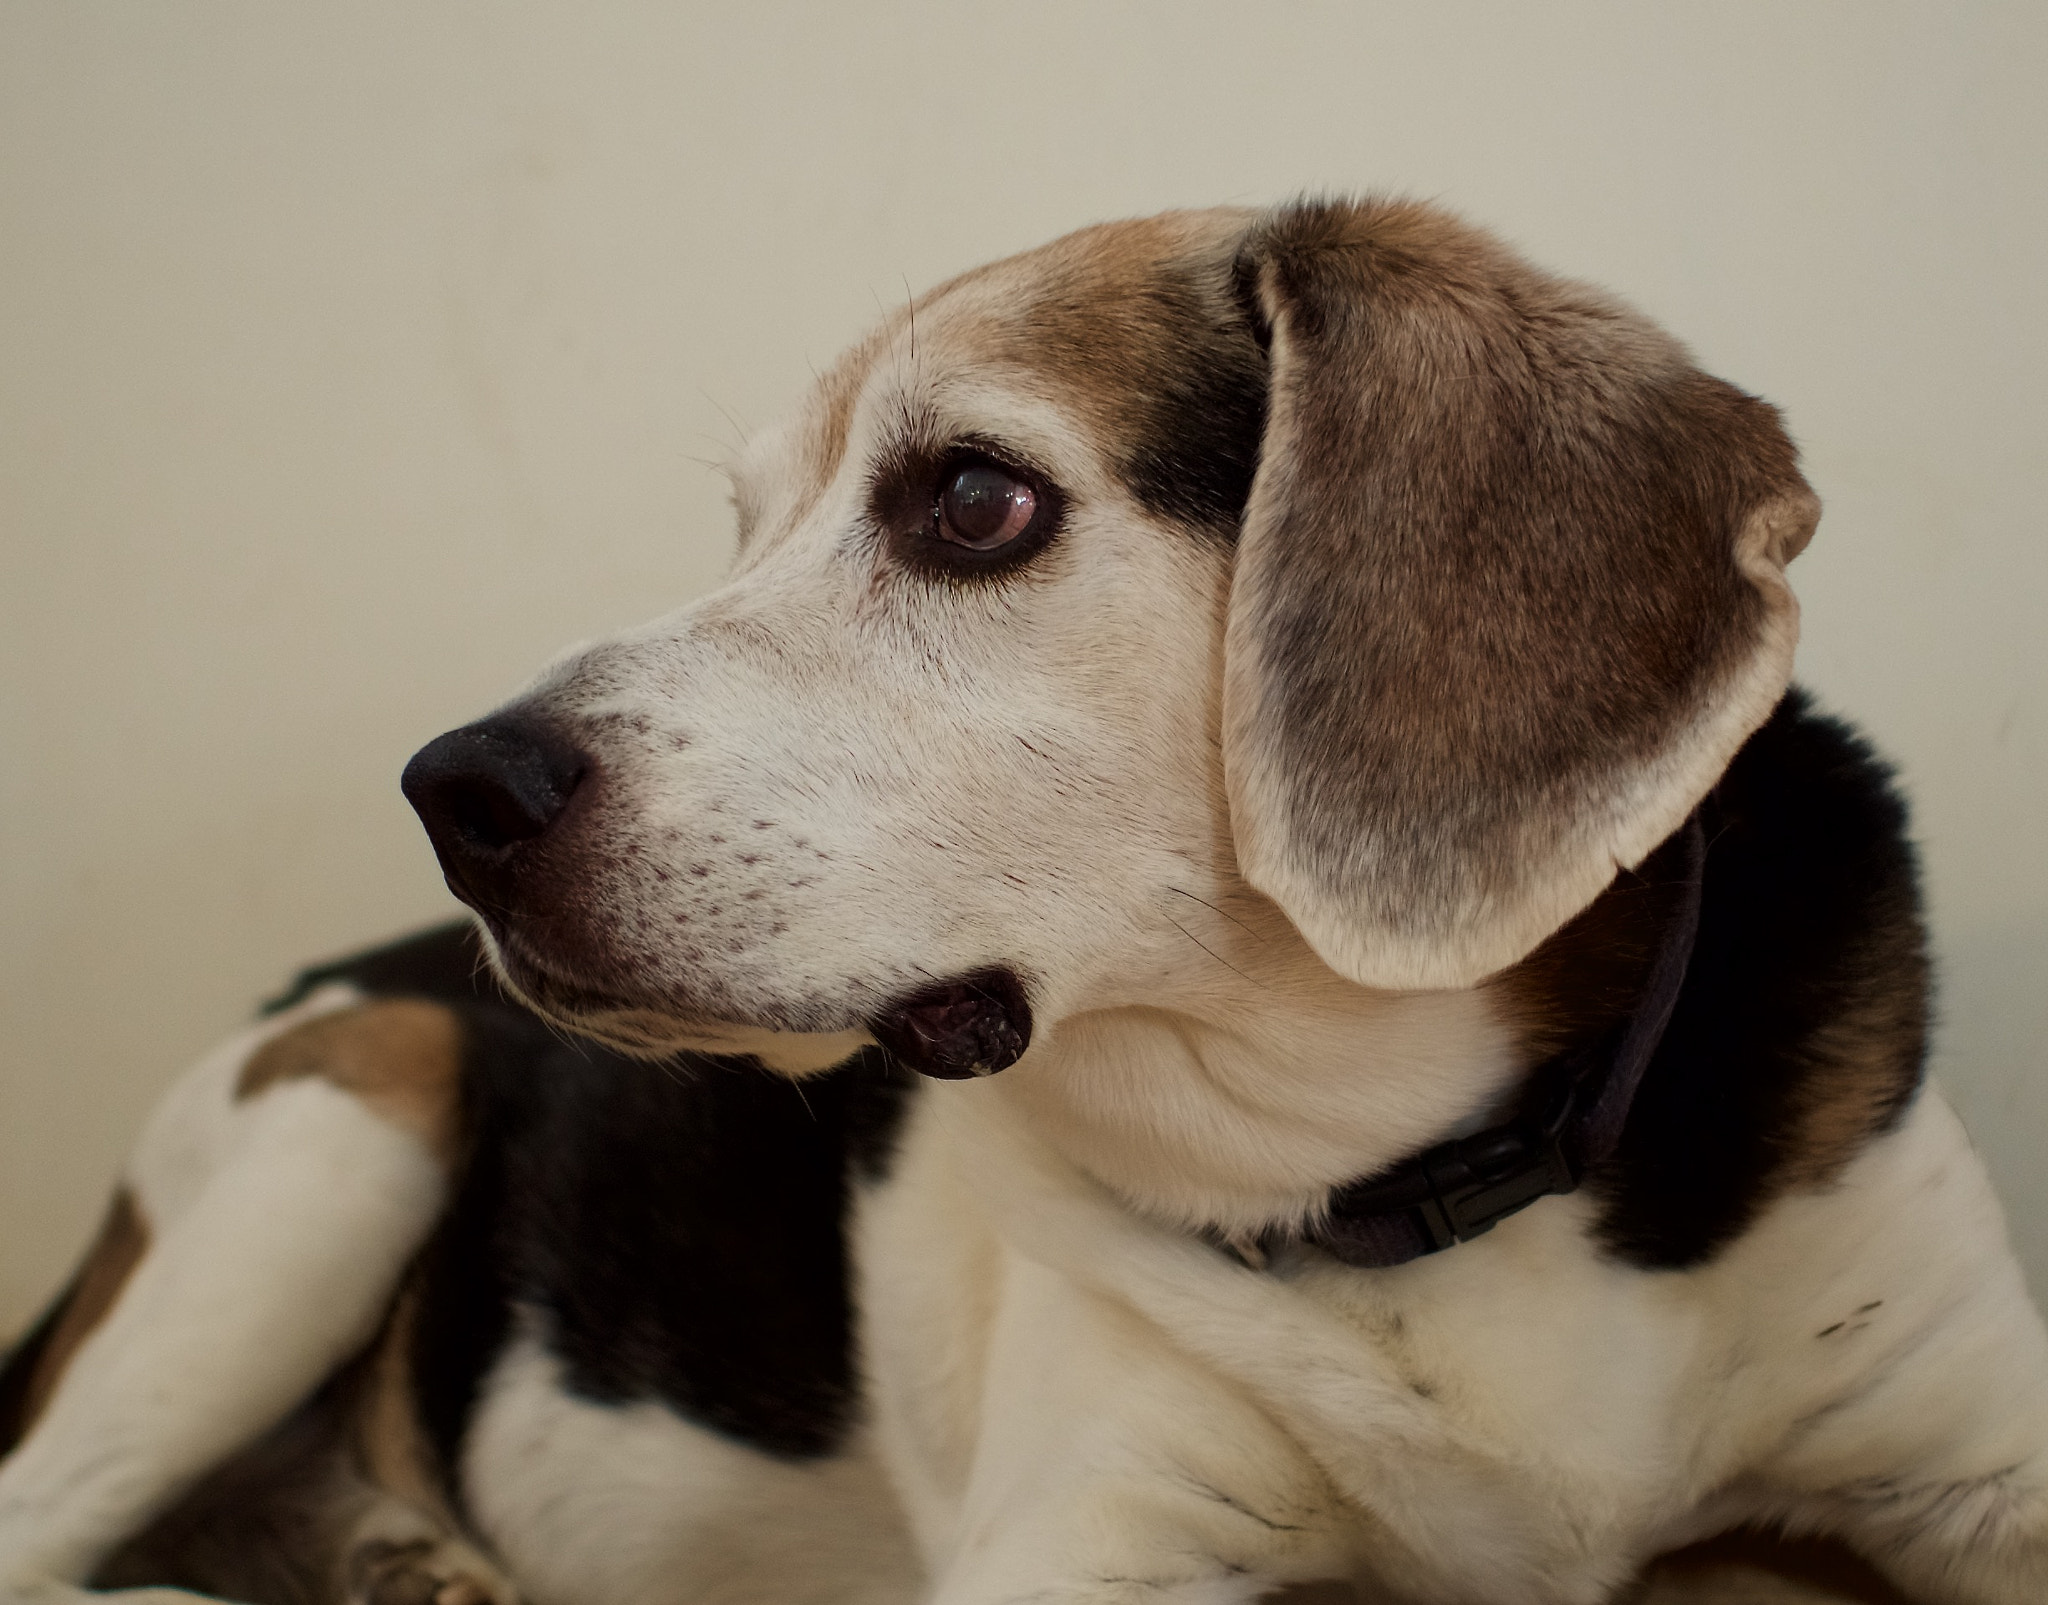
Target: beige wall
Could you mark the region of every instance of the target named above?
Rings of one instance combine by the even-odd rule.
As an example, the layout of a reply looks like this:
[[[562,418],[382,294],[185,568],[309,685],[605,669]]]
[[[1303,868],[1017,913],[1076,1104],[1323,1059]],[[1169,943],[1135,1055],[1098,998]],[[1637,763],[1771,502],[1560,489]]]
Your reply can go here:
[[[2039,1286],[2048,1287],[2048,853],[2048,648],[2043,645],[2048,223],[2048,6],[1838,4],[940,5],[280,3],[0,1],[0,1014],[0,1333],[27,1316],[83,1238],[124,1145],[167,1077],[298,964],[450,910],[394,780],[421,739],[486,707],[565,641],[661,610],[713,583],[728,543],[720,483],[703,467],[906,288],[1100,216],[1368,185],[1441,196],[1558,265],[1614,285],[1695,343],[1709,365],[1785,405],[1830,512],[1796,574],[1808,606],[1803,674],[1900,757],[1919,808],[1945,974],[1940,1066],[1999,1175]]]

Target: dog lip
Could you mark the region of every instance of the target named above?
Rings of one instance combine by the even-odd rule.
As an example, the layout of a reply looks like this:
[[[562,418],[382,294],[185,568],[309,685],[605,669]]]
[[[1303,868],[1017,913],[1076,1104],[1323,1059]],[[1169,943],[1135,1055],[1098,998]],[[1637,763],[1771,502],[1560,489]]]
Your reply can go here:
[[[500,965],[513,986],[544,1011],[572,1023],[581,1015],[629,1012],[642,1009],[644,1005],[588,984],[536,959],[519,941],[500,928],[500,922],[486,914],[498,952]]]
[[[720,1043],[735,1032],[844,1030],[858,1022],[850,1019],[826,1026],[805,1026],[705,1013],[671,999],[596,986],[551,962],[538,959],[494,922],[489,922],[501,970],[518,1000],[559,1026],[612,1047],[642,1054],[651,1048],[666,1053],[683,1046],[701,1052],[729,1054],[748,1051]]]
[[[870,1023],[869,1030],[889,1053],[920,1074],[939,1079],[964,1079],[992,1075],[1016,1063],[1030,1044],[1032,1016],[1023,984],[1013,971],[993,966],[924,987],[895,1001]]]

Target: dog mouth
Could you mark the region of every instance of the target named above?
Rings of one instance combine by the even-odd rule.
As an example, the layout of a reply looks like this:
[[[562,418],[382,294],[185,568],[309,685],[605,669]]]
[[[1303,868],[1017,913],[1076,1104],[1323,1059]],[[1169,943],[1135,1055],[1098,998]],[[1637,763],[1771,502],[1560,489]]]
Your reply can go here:
[[[484,920],[500,973],[524,1001],[544,1013],[558,1017],[641,1011],[638,1006],[615,992],[592,985],[538,959],[494,917],[487,913]]]
[[[938,1079],[967,1079],[992,1075],[1016,1063],[1030,1045],[1032,1015],[1022,982],[1009,969],[989,968],[927,986],[896,1001],[869,1022],[869,1031],[889,1054],[913,1071]]]
[[[717,1024],[687,1016],[676,1009],[583,980],[537,958],[493,920],[486,919],[497,967],[510,991],[523,1003],[554,1024],[628,1054],[656,1056],[693,1047],[716,1052]]]
[[[863,1023],[851,1019],[829,1030],[863,1025],[891,1057],[906,1068],[935,1079],[960,1080],[990,1076],[1014,1065],[1030,1045],[1033,1021],[1025,986],[1014,970],[988,966],[899,995]],[[513,990],[537,1012],[567,1028],[631,1052],[663,1052],[687,1045],[719,1052],[731,1035],[790,1029],[782,1022],[753,1022],[707,1017],[574,978],[539,960],[506,934],[492,929],[499,967]]]

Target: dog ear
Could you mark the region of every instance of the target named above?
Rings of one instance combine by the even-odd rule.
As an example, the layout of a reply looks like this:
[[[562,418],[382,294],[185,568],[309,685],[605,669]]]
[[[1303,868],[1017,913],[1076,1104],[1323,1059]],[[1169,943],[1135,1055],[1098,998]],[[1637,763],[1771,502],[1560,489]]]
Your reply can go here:
[[[1679,826],[1786,689],[1797,632],[1797,608],[1782,571],[1811,536],[1819,510],[1773,407],[1697,370],[1678,343],[1596,291],[1540,274],[1489,238],[1419,204],[1303,204],[1263,217],[1244,238],[1235,266],[1239,298],[1271,353],[1263,454],[1244,515],[1227,617],[1223,758],[1242,873],[1285,910],[1326,962],[1355,981],[1390,988],[1465,987],[1519,960]]]

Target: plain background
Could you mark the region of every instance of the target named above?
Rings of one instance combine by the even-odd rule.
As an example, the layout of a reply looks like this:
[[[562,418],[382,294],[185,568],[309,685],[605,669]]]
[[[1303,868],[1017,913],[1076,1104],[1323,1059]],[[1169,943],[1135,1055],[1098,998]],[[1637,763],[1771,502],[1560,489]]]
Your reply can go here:
[[[1794,576],[1807,607],[1802,676],[1898,758],[1917,806],[1943,974],[1938,1065],[2003,1189],[2036,1286],[2048,1290],[2048,859],[2048,648],[2043,645],[2048,395],[2048,6],[2030,4],[1524,4],[734,5],[0,1],[0,1273],[0,1334],[29,1317],[88,1233],[124,1147],[168,1078],[298,965],[452,911],[394,779],[416,744],[500,700],[564,643],[663,611],[716,582],[730,538],[716,459],[906,290],[1100,217],[1322,189],[1394,189],[1443,199],[1555,266],[1610,284],[1691,341],[1707,365],[1785,406],[1828,514]]]

